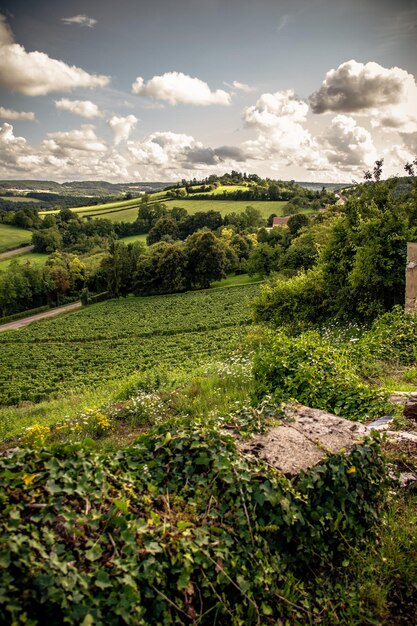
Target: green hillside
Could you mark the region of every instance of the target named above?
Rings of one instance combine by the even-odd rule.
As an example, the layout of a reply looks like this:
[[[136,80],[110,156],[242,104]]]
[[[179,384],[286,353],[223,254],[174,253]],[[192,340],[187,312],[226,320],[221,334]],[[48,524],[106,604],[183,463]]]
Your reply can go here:
[[[29,244],[31,240],[31,232],[20,228],[3,224],[0,224],[0,252],[2,252],[13,249],[25,244]]]

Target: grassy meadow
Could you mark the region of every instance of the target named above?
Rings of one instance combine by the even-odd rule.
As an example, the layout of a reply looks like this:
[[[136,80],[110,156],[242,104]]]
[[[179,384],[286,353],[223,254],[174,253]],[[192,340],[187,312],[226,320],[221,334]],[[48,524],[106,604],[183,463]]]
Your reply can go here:
[[[220,212],[223,217],[228,213],[237,212],[235,213],[243,212],[247,205],[259,210],[266,220],[273,212],[278,215],[282,215],[284,206],[288,203],[285,201],[251,201],[245,200],[241,201],[231,200],[218,200],[214,201],[209,199],[205,200],[186,200],[177,199],[164,202],[168,207],[172,207],[176,206],[185,208],[191,214],[201,211],[207,211],[212,210]]]
[[[29,262],[34,265],[44,265],[48,257],[48,254],[29,252],[23,252],[25,253],[14,255],[11,257],[0,259],[0,271],[6,270],[12,262],[18,262],[19,264],[23,264]]]
[[[10,225],[0,224],[0,252],[4,252],[18,247],[21,245],[28,244],[30,243],[32,234],[30,231],[15,227]]]

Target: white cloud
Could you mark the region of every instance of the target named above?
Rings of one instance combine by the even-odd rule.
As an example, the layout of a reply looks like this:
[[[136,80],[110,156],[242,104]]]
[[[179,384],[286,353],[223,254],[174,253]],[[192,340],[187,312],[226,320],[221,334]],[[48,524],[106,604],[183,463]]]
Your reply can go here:
[[[192,136],[180,133],[166,132],[155,132],[142,142],[128,142],[128,149],[135,162],[140,165],[146,165],[161,166],[165,168],[171,168],[180,161],[184,160],[184,155],[186,151],[191,149],[196,146],[195,140]]]
[[[114,144],[117,146],[123,141],[127,141],[138,120],[134,115],[129,115],[125,117],[117,116],[115,115],[107,121],[113,133]]]
[[[68,150],[84,151],[89,152],[105,152],[107,148],[106,144],[95,135],[95,126],[86,124],[77,129],[69,131],[62,131],[52,132],[47,134],[48,139],[43,142],[43,146],[46,147],[53,152],[64,153]]]
[[[244,92],[249,93],[255,91],[255,88],[245,83],[242,83],[238,81],[234,80],[231,84],[224,82],[225,85],[230,88],[233,89]]]
[[[278,159],[281,163],[292,164],[296,163],[308,167],[318,168],[326,166],[319,153],[319,148],[316,141],[312,136],[309,130],[304,126],[308,110],[308,105],[297,97],[293,90],[278,91],[273,94],[267,93],[260,96],[255,105],[247,108],[244,112],[244,121],[246,126],[256,129],[258,135],[257,139],[245,142],[244,148],[253,159]]]
[[[78,15],[68,18],[60,18],[62,19],[60,20],[69,25],[74,24],[91,28],[97,23],[97,20],[89,17],[86,15],[82,14],[78,14]]]
[[[5,123],[0,127],[0,172],[4,178],[10,177],[12,171],[20,174],[25,171],[27,167],[28,159],[30,160],[31,154],[30,147],[27,143],[24,137],[15,137],[13,125]]]
[[[387,69],[374,62],[370,62],[366,64],[358,63],[354,59],[340,65],[337,69],[333,69],[328,72],[319,90],[310,96],[311,109],[315,113],[322,113],[327,111],[344,112],[361,112],[378,107],[396,104],[401,100],[403,83],[409,79],[413,80],[411,75],[397,67]]]
[[[417,86],[413,76],[401,68],[395,67],[389,69],[371,61],[365,64],[351,60],[329,71],[319,90],[310,96],[310,102],[311,108],[314,113],[336,112],[367,115],[370,119],[373,126],[389,130],[393,129],[405,132],[415,132],[417,128]]]
[[[55,91],[69,91],[81,87],[86,88],[105,87],[110,81],[110,77],[102,75],[90,74],[84,70],[75,66],[70,66],[60,60],[50,58],[47,54],[38,51],[28,52],[21,45],[14,43],[13,37],[4,17],[0,15],[0,86],[31,96],[45,95]]]
[[[35,113],[31,112],[20,112],[0,106],[0,119],[17,120],[22,120],[35,121]]]
[[[245,125],[256,130],[257,134],[256,139],[245,142],[244,147],[247,155],[256,160],[270,161],[277,171],[286,166],[299,167],[305,170],[319,172],[322,180],[333,178],[345,178],[345,171],[349,169],[356,174],[371,165],[378,156],[370,132],[357,124],[353,118],[345,115],[339,115],[334,118],[323,136],[314,136],[308,128],[308,105],[297,97],[291,89],[270,94],[263,94],[253,106],[247,108],[244,113]]]
[[[85,118],[90,119],[103,116],[103,113],[101,112],[96,104],[88,100],[72,100],[63,98],[60,100],[55,100],[55,104],[58,109],[62,110],[66,110],[80,116]]]
[[[142,77],[137,77],[135,81],[132,85],[132,93],[136,95],[148,97],[165,101],[172,105],[181,104],[188,104],[200,106],[213,105],[211,104],[231,105],[231,95],[222,90],[211,91],[207,83],[197,78],[193,78],[180,72],[168,72],[160,76],[155,76],[146,83]]]
[[[305,121],[308,110],[308,105],[297,97],[293,90],[286,90],[277,92],[273,94],[267,93],[261,95],[256,104],[246,109],[244,113],[244,120],[246,125],[265,130],[289,123],[300,123]]]
[[[376,149],[369,131],[362,127],[358,126],[356,121],[352,117],[344,115],[338,115],[332,119],[328,130],[323,138],[323,145],[325,148],[325,153],[330,163],[342,168],[349,169],[353,167],[371,166],[378,157]]]

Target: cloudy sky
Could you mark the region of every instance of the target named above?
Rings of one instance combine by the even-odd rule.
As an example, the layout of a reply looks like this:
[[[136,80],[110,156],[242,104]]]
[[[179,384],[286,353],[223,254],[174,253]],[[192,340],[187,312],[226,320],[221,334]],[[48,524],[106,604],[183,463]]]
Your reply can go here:
[[[385,158],[385,176],[402,172],[404,163],[417,157],[417,0],[213,0],[119,0],[107,3],[102,0],[7,0],[0,5],[0,178],[36,178],[58,180],[103,179],[111,181],[164,181],[205,176],[234,169],[281,179],[348,182],[360,178],[377,158]]]

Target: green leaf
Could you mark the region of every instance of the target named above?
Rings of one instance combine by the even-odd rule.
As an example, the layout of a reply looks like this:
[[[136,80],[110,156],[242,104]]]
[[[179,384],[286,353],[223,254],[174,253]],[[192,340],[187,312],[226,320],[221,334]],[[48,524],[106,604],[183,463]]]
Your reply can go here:
[[[95,561],[99,559],[102,555],[102,550],[100,546],[96,544],[90,549],[85,552],[85,557],[90,561]]]
[[[11,556],[9,551],[3,551],[1,552],[0,553],[0,567],[4,568],[8,568],[10,564],[11,560]]]

